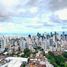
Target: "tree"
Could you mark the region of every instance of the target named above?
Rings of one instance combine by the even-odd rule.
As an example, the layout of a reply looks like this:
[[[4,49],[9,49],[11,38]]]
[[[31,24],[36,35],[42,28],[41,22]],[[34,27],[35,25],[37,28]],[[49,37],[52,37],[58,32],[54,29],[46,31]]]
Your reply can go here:
[[[24,57],[30,57],[31,52],[30,49],[26,48],[25,50],[24,48]]]
[[[25,64],[23,64],[19,67],[25,67]]]
[[[67,67],[67,63],[65,63],[65,67]]]
[[[50,63],[54,65],[54,67],[67,67],[66,65],[67,65],[66,63],[65,65],[65,61],[66,61],[64,57],[62,56],[64,55],[56,55],[51,52],[48,52],[48,54],[46,56],[48,59]]]
[[[64,52],[63,55],[66,59],[67,57],[67,52]]]
[[[65,60],[63,56],[59,55],[57,56],[55,56],[55,60],[58,65],[62,65],[60,64],[64,63]]]

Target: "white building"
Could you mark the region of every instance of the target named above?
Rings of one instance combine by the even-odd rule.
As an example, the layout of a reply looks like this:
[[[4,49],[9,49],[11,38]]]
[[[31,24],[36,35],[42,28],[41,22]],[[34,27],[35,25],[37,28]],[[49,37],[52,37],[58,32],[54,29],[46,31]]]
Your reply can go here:
[[[16,57],[8,57],[4,60],[6,60],[10,62],[6,63],[0,67],[20,67],[23,63],[27,63],[28,62],[28,58],[24,58]]]
[[[0,37],[0,52],[3,52],[5,48],[6,44],[6,40],[4,36],[2,37]]]

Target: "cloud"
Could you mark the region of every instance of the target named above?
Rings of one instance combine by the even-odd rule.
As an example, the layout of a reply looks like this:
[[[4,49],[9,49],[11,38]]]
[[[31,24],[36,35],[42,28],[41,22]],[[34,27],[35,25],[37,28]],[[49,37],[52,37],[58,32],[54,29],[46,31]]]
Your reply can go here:
[[[66,29],[67,24],[66,26],[66,23],[67,21],[64,20],[67,20],[67,9],[65,8],[66,6],[66,0],[65,1],[61,0],[15,0],[17,1],[13,0],[9,0],[9,2],[8,4],[8,0],[0,0],[0,8],[1,6],[0,11],[0,32],[37,32],[41,31],[39,32],[52,31],[60,31],[64,30],[64,25]],[[63,6],[62,4],[63,1]],[[65,9],[62,9],[63,8]]]
[[[67,0],[50,0],[49,5],[50,9],[54,11],[57,10],[64,9],[62,8],[67,8]]]
[[[19,4],[19,0],[14,0],[16,1],[12,0],[0,0],[0,1],[2,5],[3,6],[7,9],[13,8],[14,7],[18,5]]]
[[[55,15],[57,15],[59,19],[63,20],[67,20],[67,7],[66,9],[62,9],[55,12]]]

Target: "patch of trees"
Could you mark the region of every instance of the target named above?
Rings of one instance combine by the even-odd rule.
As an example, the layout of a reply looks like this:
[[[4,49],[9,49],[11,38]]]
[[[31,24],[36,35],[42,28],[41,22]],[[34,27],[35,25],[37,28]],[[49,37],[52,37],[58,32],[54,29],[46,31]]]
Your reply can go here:
[[[67,60],[67,53],[65,52],[61,55],[55,55],[51,52],[50,52],[45,56],[47,57],[49,62],[55,66],[53,67],[67,67],[67,62],[66,64]]]

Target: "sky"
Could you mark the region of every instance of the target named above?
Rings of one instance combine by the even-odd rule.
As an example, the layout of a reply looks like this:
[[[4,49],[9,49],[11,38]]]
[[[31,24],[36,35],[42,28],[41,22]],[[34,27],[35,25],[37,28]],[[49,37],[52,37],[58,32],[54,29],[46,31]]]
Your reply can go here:
[[[6,33],[10,34],[11,32],[11,34],[16,33],[16,34],[21,33],[28,34],[26,33],[30,34],[28,33],[34,33],[41,32],[39,33],[49,32],[58,31],[56,32],[63,31],[67,31],[67,0],[0,0],[0,33]]]

